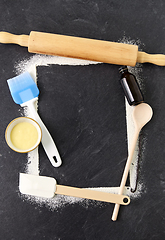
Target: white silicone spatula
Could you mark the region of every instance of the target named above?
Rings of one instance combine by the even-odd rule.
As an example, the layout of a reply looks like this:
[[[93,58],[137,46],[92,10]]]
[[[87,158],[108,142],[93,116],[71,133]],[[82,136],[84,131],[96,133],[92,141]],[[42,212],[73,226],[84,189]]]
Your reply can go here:
[[[60,185],[57,185],[56,181],[54,178],[42,176],[33,175],[22,173],[20,173],[19,182],[19,189],[21,193],[40,197],[48,198],[52,198],[55,194],[59,194],[64,195],[76,197],[89,199],[106,202],[117,203],[124,205],[128,205],[130,202],[130,198],[126,196],[122,195],[115,194],[98,191],[86,189],[72,187]]]
[[[142,103],[134,107],[133,114],[133,119],[135,127],[135,131],[133,141],[132,139],[132,143],[125,167],[121,182],[118,195],[119,194],[122,194],[125,186],[128,174],[132,160],[134,152],[136,145],[137,140],[140,132],[143,126],[149,122],[152,117],[153,113],[152,109],[149,105],[145,103]],[[121,204],[115,204],[114,211],[113,210],[112,220],[115,221],[116,221],[117,218],[120,205]]]

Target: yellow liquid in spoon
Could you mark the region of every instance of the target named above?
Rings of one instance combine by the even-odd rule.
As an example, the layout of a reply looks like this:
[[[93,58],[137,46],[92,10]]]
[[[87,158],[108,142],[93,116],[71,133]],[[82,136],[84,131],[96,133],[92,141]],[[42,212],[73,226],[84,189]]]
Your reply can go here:
[[[23,122],[16,124],[13,128],[11,132],[10,137],[11,141],[15,147],[21,150],[26,150],[32,148],[36,143],[38,139],[38,134],[37,130],[31,123],[27,122]]]

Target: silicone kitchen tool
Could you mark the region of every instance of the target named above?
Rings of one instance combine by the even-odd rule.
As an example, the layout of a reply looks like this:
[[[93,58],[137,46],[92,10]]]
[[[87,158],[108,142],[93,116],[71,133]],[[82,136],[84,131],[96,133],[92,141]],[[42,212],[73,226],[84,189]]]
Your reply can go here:
[[[132,141],[132,143],[125,167],[121,182],[118,195],[119,194],[122,194],[125,186],[128,174],[132,160],[137,140],[140,132],[143,126],[148,123],[151,119],[153,114],[152,108],[147,104],[146,103],[142,103],[134,107],[133,116],[133,118],[135,126],[135,130],[134,137]],[[112,217],[112,219],[114,222],[117,218],[120,205],[121,204],[115,204],[115,206]]]
[[[39,90],[37,86],[31,76],[28,72],[26,72],[18,76],[8,80],[7,81],[12,97],[15,102],[15,103],[19,104],[23,107],[27,106],[30,110],[33,116],[34,120],[36,120],[40,126],[42,130],[42,139],[41,141],[44,149],[51,163],[54,167],[58,167],[60,166],[62,162],[59,154],[55,144],[51,136],[46,127],[40,118],[36,110],[34,103],[38,100]]]
[[[27,35],[15,35],[5,32],[0,32],[0,43],[12,43],[27,47],[29,52],[36,53],[52,55],[56,55],[75,58],[86,59],[101,62],[123,65],[135,66],[137,62],[142,63],[147,62],[162,66],[165,66],[165,55],[161,54],[148,54],[144,52],[138,51],[138,45],[133,45],[121,43],[117,43],[108,41],[98,40],[76,37],[54,34],[31,31],[29,36]]]
[[[33,175],[22,173],[20,173],[19,180],[19,189],[21,193],[40,197],[48,198],[52,198],[55,194],[59,194],[64,195],[82,198],[106,202],[117,203],[124,205],[128,205],[130,202],[130,198],[126,196],[122,195],[115,194],[98,191],[73,187],[60,185],[57,184],[55,179],[51,177]]]

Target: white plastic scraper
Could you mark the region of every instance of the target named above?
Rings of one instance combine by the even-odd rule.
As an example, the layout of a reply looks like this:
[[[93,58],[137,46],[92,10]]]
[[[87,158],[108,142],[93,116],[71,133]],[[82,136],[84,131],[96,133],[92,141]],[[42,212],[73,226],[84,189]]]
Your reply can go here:
[[[59,194],[64,195],[76,197],[89,199],[106,202],[116,203],[124,205],[128,205],[130,202],[130,198],[127,196],[116,194],[109,193],[98,191],[86,189],[72,187],[60,185],[57,184],[55,179],[50,177],[33,175],[28,174],[20,173],[19,184],[19,189],[21,193],[40,197],[48,198],[52,198],[55,194]]]

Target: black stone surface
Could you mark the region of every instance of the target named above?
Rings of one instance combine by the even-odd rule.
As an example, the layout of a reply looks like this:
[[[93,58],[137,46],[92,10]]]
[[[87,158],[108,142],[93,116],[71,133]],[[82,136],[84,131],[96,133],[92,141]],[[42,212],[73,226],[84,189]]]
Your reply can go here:
[[[143,80],[145,101],[152,106],[154,113],[153,119],[142,131],[143,138],[148,140],[142,142],[142,159],[139,177],[144,184],[145,190],[139,199],[133,199],[130,205],[120,209],[118,221],[112,223],[111,218],[114,205],[110,204],[97,205],[93,204],[85,205],[80,204],[68,205],[55,211],[51,211],[45,206],[40,206],[36,203],[33,204],[21,198],[18,189],[18,174],[25,171],[27,160],[26,154],[18,154],[9,149],[4,138],[5,127],[14,118],[21,116],[20,106],[15,104],[10,95],[6,80],[15,76],[15,65],[19,62],[32,56],[26,48],[15,45],[0,44],[0,88],[1,92],[0,97],[0,142],[1,146],[0,155],[0,239],[7,240],[40,240],[44,239],[53,240],[86,240],[101,239],[112,240],[120,239],[139,240],[159,240],[165,238],[164,222],[165,216],[165,163],[164,159],[165,125],[164,97],[165,85],[165,68],[150,64],[143,64],[141,75]],[[56,170],[52,166],[40,146],[40,175],[48,175],[56,178],[59,184],[81,187],[93,186],[119,186],[122,172],[127,155],[126,128],[124,99],[122,90],[118,80],[120,76],[116,65],[101,64],[86,66],[63,66],[37,67],[39,80],[38,85],[40,90],[39,107],[39,113],[53,136],[63,159],[63,165]],[[165,36],[165,3],[160,0],[154,2],[150,0],[144,1],[118,1],[105,0],[101,1],[75,0],[22,1],[0,0],[0,30],[18,34],[29,34],[31,30],[113,41],[118,41],[125,36],[131,40],[141,40],[140,50],[150,53],[165,53],[165,46],[164,42]]]

